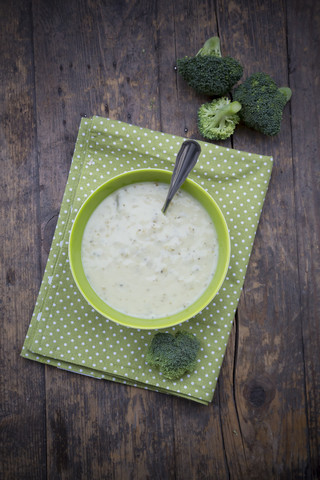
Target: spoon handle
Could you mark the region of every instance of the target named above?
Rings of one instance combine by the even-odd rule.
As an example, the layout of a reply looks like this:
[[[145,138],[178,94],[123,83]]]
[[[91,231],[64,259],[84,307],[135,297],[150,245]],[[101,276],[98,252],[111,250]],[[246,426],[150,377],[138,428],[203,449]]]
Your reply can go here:
[[[163,214],[166,211],[173,197],[178,190],[184,182],[188,175],[195,165],[201,152],[201,148],[198,142],[194,140],[187,140],[183,142],[176,158],[175,165],[172,176],[170,184],[168,193],[164,204],[162,210]]]

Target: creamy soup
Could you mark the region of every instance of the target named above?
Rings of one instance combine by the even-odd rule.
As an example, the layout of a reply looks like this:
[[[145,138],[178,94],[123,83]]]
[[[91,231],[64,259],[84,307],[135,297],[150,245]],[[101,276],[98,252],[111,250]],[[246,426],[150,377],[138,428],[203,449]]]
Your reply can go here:
[[[209,215],[202,205],[187,192],[179,190],[164,215],[161,210],[168,191],[168,185],[163,183],[143,182],[123,187],[110,195],[99,204],[88,221],[84,232],[82,244],[82,260],[85,273],[89,282],[98,295],[110,306],[126,314],[142,318],[159,318],[179,312],[193,303],[204,291],[212,279],[217,265],[218,255],[217,233]]]

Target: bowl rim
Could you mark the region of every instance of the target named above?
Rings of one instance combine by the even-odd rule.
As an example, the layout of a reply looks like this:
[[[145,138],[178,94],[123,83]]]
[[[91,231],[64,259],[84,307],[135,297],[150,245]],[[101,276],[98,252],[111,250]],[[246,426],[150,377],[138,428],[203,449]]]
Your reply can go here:
[[[157,168],[142,168],[127,171],[119,174],[105,181],[90,194],[81,205],[74,219],[69,236],[68,249],[68,259],[73,278],[80,293],[92,308],[104,317],[120,325],[136,329],[143,329],[154,330],[172,327],[188,320],[202,311],[213,299],[220,289],[225,279],[230,262],[231,250],[231,243],[229,231],[225,218],[219,206],[210,194],[200,185],[195,181],[188,177],[180,188],[188,192],[200,201],[209,214],[216,227],[212,214],[203,203],[211,205],[219,220],[222,231],[224,255],[223,267],[218,281],[214,281],[215,275],[206,289],[193,303],[186,308],[172,315],[150,319],[125,314],[112,307],[101,299],[91,286],[85,276],[81,259],[81,245],[83,232],[90,216],[100,203],[109,195],[123,186],[150,181],[158,181],[170,184],[172,172],[168,170]],[[112,188],[94,207],[84,224],[80,225],[83,214],[98,195],[109,187]],[[74,252],[77,232],[82,230],[80,245],[80,253],[76,256]],[[84,282],[79,280],[79,268],[83,278],[85,278]],[[158,179],[150,178],[158,175]],[[219,257],[221,246],[219,241]],[[210,288],[214,283],[214,288]]]

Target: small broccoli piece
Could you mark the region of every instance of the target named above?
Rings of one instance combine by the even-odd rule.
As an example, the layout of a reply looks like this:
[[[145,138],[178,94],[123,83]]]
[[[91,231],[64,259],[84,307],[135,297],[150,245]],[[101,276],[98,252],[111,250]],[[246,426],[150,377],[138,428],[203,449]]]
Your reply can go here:
[[[243,72],[243,68],[238,61],[233,58],[228,56],[222,58],[220,47],[220,42],[219,37],[213,37],[208,39],[196,55],[192,57],[185,57],[177,60],[177,68],[179,73],[189,86],[199,93],[210,96],[221,96],[229,92],[242,76]]]
[[[157,333],[153,338],[147,353],[146,359],[150,366],[158,367],[161,373],[166,377],[170,379],[176,379],[181,377],[187,372],[191,372],[195,369],[197,356],[200,346],[199,340],[193,335],[187,332],[182,332],[178,331],[175,335],[168,333]]]
[[[273,79],[266,73],[260,72],[252,75],[236,88],[234,92],[234,100],[239,101],[242,107],[239,113],[241,121],[247,126],[264,134],[271,136],[278,134],[280,130],[284,106],[290,100],[292,93],[290,88],[286,87],[279,88]]]
[[[201,135],[205,138],[212,140],[224,140],[231,136],[240,120],[238,113],[241,108],[241,104],[235,101],[231,102],[229,98],[223,97],[202,105],[201,105],[198,111],[198,128]]]

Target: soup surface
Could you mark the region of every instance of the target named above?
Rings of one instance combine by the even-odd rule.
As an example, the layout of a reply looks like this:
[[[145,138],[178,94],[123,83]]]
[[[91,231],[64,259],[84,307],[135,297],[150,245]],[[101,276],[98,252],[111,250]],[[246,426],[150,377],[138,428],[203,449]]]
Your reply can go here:
[[[142,182],[123,187],[106,197],[95,210],[87,223],[82,240],[82,261],[85,273],[89,282],[98,295],[110,306],[128,315],[143,318],[160,318],[179,312],[194,302],[204,291],[212,279],[217,265],[218,255],[217,233],[209,215],[202,205],[188,193],[180,189],[174,197],[165,214],[161,210],[168,191],[168,183]]]

